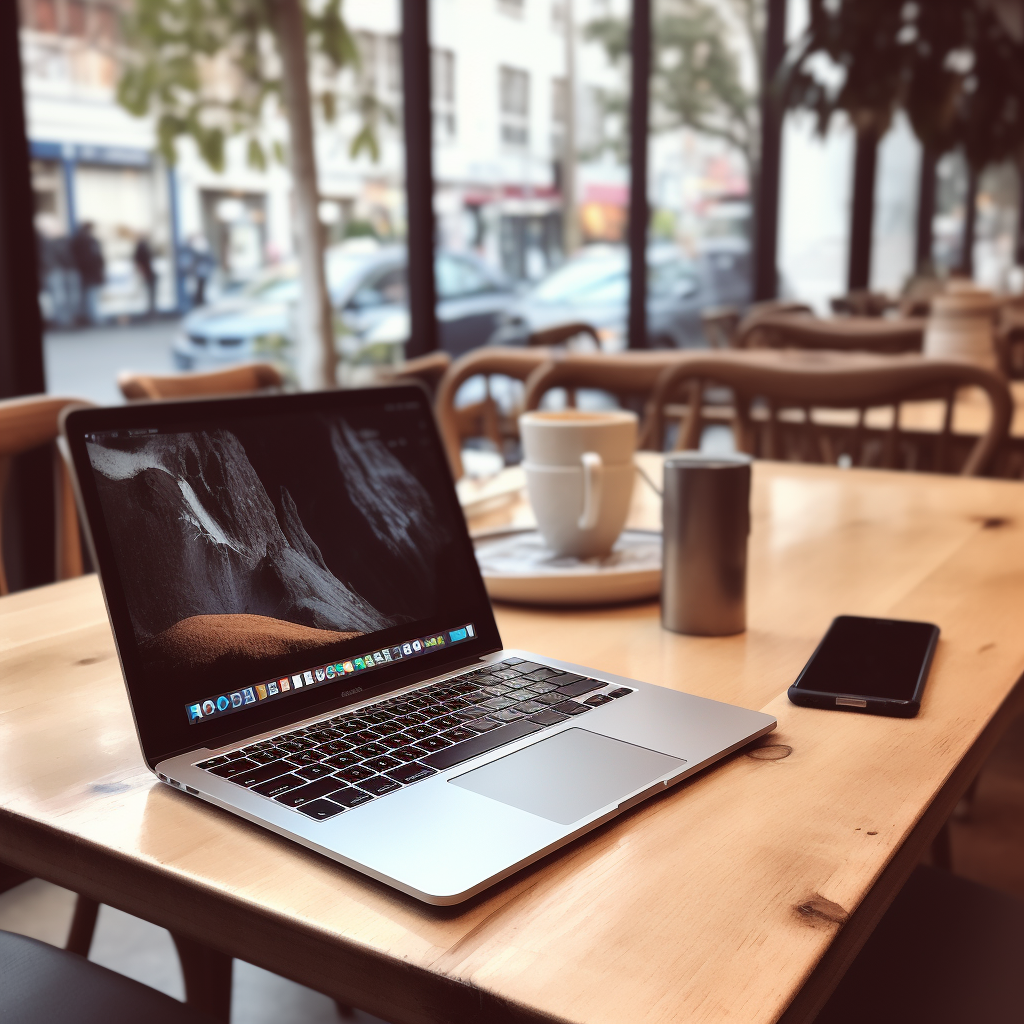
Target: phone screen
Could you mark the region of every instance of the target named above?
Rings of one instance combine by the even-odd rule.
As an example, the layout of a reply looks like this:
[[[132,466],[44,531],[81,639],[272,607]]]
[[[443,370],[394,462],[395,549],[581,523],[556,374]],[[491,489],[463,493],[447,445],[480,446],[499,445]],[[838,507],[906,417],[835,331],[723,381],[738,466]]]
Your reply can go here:
[[[802,690],[910,701],[913,697],[937,629],[929,623],[844,616],[839,616],[833,622],[824,639],[795,685]]]

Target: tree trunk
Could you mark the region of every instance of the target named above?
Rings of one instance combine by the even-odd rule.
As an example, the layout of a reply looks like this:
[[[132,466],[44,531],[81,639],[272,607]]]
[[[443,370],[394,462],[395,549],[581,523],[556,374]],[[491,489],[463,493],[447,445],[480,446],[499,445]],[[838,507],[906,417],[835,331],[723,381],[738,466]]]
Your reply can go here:
[[[301,385],[308,388],[337,386],[337,362],[332,311],[327,288],[324,260],[324,238],[319,216],[319,192],[313,129],[312,104],[309,87],[304,10],[301,0],[270,0],[273,23],[283,67],[284,94],[290,133],[289,153],[294,192],[295,220],[300,282],[298,354],[298,374]]]

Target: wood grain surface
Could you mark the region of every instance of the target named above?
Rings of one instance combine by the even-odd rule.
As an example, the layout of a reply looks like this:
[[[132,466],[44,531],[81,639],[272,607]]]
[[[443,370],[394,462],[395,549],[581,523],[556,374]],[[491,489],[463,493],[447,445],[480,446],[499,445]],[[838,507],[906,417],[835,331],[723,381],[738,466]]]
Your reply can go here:
[[[748,633],[733,638],[685,638],[661,630],[657,603],[587,611],[497,608],[504,643],[769,712],[779,717],[779,730],[751,750],[621,817],[466,905],[429,908],[158,782],[143,767],[98,588],[92,576],[0,599],[0,859],[326,992],[399,1024],[443,1021],[754,1022],[807,1019],[913,865],[914,850],[950,802],[1013,701],[1024,664],[1024,483],[761,463],[755,465]],[[842,612],[937,621],[943,632],[919,718],[899,720],[793,707],[784,694],[832,618]],[[658,507],[649,488],[639,484],[634,495],[633,524],[658,526]],[[483,527],[527,518],[523,505],[513,503],[476,522]]]

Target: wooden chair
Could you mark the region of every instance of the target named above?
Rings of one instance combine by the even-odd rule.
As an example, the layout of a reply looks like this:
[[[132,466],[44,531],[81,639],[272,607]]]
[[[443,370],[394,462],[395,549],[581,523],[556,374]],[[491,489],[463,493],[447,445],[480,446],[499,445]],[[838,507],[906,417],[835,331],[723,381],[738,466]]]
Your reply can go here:
[[[35,395],[0,401],[0,516],[13,460],[16,456],[44,445],[52,446],[54,473],[55,507],[54,566],[56,579],[61,580],[81,576],[84,570],[83,557],[75,499],[67,467],[54,444],[59,435],[59,415],[69,405],[90,404],[81,400],[43,395]],[[87,955],[93,935],[99,904],[79,894],[66,947],[71,952]],[[7,594],[9,589],[0,546],[0,594]],[[28,878],[6,868],[3,873],[13,885]]]
[[[739,312],[735,307],[727,306],[705,308],[701,313],[702,330],[710,348],[715,349],[728,349],[733,347],[734,339],[741,320]]]
[[[53,444],[59,434],[58,418],[61,411],[70,404],[86,404],[74,399],[39,395],[0,401],[0,531],[2,527],[3,500],[13,459],[17,455],[46,444]],[[75,501],[66,465],[54,446],[53,451],[56,507],[55,518],[55,575],[59,581],[83,574],[83,561]],[[8,585],[0,549],[0,594],[8,594]]]
[[[256,362],[231,367],[227,369],[201,373],[188,373],[160,376],[124,372],[118,375],[117,382],[122,393],[128,401],[147,400],[158,400],[236,394],[277,390],[283,387],[284,379],[281,373],[272,363]]]
[[[684,390],[688,395],[688,410],[676,441],[676,450],[699,447],[703,390],[710,384],[730,388],[734,397],[734,428],[737,448],[757,457],[835,463],[844,455],[853,465],[876,465],[889,468],[927,469],[923,455],[906,449],[927,444],[932,449],[930,469],[945,470],[952,454],[953,441],[966,448],[959,471],[964,475],[984,474],[1007,436],[1014,402],[1004,380],[990,371],[962,362],[931,360],[913,356],[883,357],[857,354],[732,352],[728,353],[691,353],[661,375],[652,395],[649,432],[655,440],[665,437],[665,410]],[[952,433],[952,412],[958,388],[974,386],[985,391],[991,410],[988,428],[976,439],[958,437]],[[934,435],[901,430],[900,413],[903,402],[938,400],[946,404],[941,431]],[[891,427],[883,433],[869,430],[864,418],[868,409],[892,407]],[[811,410],[856,410],[856,420],[825,422]]]
[[[500,375],[524,381],[531,372],[550,358],[551,350],[537,347],[524,348],[499,346],[485,346],[469,352],[452,362],[438,384],[435,400],[435,412],[454,478],[459,480],[464,473],[461,455],[462,440],[469,437],[482,436],[493,441],[500,449],[510,428],[503,427],[498,407],[490,393],[489,375]],[[457,409],[453,402],[459,388],[467,379],[483,375],[487,381],[484,400]]]
[[[638,350],[617,353],[599,354],[568,352],[552,352],[550,358],[536,368],[526,380],[523,406],[526,411],[538,408],[545,394],[555,388],[591,388],[612,393],[623,403],[638,406],[643,412],[638,443],[640,448],[661,449],[650,429],[649,402],[661,374],[668,368],[691,357],[694,351],[674,350]],[[713,420],[717,411],[708,408],[702,414]],[[667,411],[678,416],[683,415],[685,411],[673,407]],[[731,422],[731,410],[727,410],[727,422]]]
[[[830,300],[831,309],[835,314],[862,317],[882,317],[888,310],[898,306],[898,301],[885,293],[862,290],[854,290],[844,295],[835,297]]]
[[[415,380],[424,384],[432,396],[436,396],[437,388],[452,362],[451,355],[443,351],[436,351],[406,361],[385,374],[386,379],[397,381]]]
[[[528,347],[556,347],[567,343],[575,338],[583,336],[592,339],[599,352],[601,348],[599,335],[593,326],[584,322],[571,322],[553,326],[530,333],[525,341]]]
[[[871,317],[839,317],[827,320],[789,313],[769,312],[745,320],[737,330],[735,347],[742,349],[765,348],[786,348],[887,353],[921,352],[926,322],[923,318],[909,318],[889,320]]]

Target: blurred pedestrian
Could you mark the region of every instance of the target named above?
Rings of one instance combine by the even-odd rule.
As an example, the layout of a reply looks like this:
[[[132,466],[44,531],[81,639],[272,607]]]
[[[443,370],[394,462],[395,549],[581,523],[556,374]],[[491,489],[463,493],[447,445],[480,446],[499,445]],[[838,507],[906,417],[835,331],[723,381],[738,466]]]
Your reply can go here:
[[[99,307],[99,294],[105,279],[105,262],[101,246],[94,233],[94,226],[92,222],[84,222],[77,229],[71,239],[71,256],[81,282],[81,306],[78,319],[79,323],[96,326],[100,322]]]
[[[147,315],[152,318],[156,312],[156,301],[157,277],[153,263],[153,254],[146,235],[140,235],[136,244],[133,255],[133,261],[142,279],[147,291],[148,301]]]
[[[193,307],[202,306],[205,302],[205,292],[208,280],[216,266],[207,239],[202,234],[195,234],[190,243],[191,255],[191,268],[194,281],[193,302]]]

